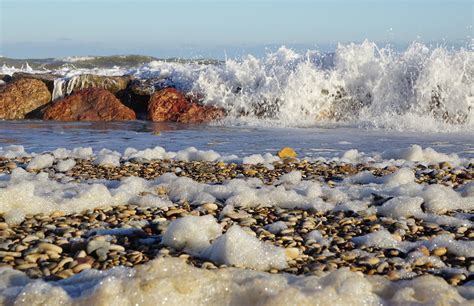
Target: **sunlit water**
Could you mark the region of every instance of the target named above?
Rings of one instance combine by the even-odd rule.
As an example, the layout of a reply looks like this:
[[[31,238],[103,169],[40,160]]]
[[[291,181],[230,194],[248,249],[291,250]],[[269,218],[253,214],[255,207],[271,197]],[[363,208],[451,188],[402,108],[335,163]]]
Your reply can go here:
[[[95,150],[106,148],[123,152],[128,146],[140,149],[161,146],[174,152],[192,146],[205,150],[211,149],[221,154],[236,154],[240,156],[267,152],[274,153],[286,145],[292,147],[302,156],[314,157],[318,156],[327,157],[337,156],[351,148],[367,153],[381,152],[388,149],[407,147],[413,144],[434,148],[438,152],[455,153],[463,157],[474,158],[474,142],[472,133],[468,131],[448,133],[422,133],[385,130],[365,129],[347,125],[327,125],[323,127],[297,128],[234,127],[230,126],[188,125],[165,123],[154,123],[142,121],[105,123],[79,122],[70,123],[33,121],[1,121],[0,126],[0,146],[14,145],[23,145],[27,151],[34,152],[48,151],[60,147],[71,148],[83,146],[90,146]]]

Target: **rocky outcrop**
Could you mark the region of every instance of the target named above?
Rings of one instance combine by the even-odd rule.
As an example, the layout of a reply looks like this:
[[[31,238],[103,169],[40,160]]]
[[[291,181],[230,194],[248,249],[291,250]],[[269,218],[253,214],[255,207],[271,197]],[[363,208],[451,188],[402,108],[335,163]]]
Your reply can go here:
[[[208,122],[222,118],[224,115],[223,109],[210,106],[204,106],[197,103],[188,101],[185,95],[173,88],[167,88],[156,92],[152,96],[148,104],[148,118],[153,121],[157,122],[168,121],[188,123],[203,123]]]
[[[37,79],[25,78],[12,81],[4,86],[0,87],[0,119],[23,119],[29,113],[50,102],[51,98],[51,94],[44,82]]]
[[[136,120],[136,115],[132,110],[122,104],[112,93],[107,90],[98,88],[90,88],[78,91],[67,97],[56,101],[44,111],[44,119],[47,120],[72,121],[109,121]]]

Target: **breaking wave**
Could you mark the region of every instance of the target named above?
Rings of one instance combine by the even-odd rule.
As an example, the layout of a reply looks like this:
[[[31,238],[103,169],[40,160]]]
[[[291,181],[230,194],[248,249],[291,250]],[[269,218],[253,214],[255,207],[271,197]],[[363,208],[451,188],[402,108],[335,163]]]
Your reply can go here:
[[[380,48],[373,42],[366,41],[359,44],[339,45],[334,53],[324,53],[317,51],[299,53],[284,47],[261,58],[250,55],[237,59],[228,59],[222,62],[173,61],[153,60],[138,67],[116,66],[112,68],[79,68],[68,65],[54,70],[66,79],[74,78],[83,73],[94,73],[110,75],[130,74],[136,77],[156,80],[156,89],[166,86],[173,86],[200,98],[203,103],[223,107],[229,115],[221,124],[238,124],[296,126],[309,126],[325,124],[329,122],[342,122],[379,128],[422,130],[470,130],[474,125],[474,46],[458,49],[450,49],[446,47],[431,47],[415,42],[402,52],[398,52],[388,47]]]
[[[227,60],[223,65],[210,67],[197,75],[192,87],[192,91],[202,94],[206,103],[225,107],[235,118],[243,115],[252,117],[272,119],[285,126],[310,125],[323,121],[344,121],[360,123],[369,123],[375,126],[404,129],[409,128],[439,129],[446,125],[470,126],[474,125],[474,52],[470,50],[450,51],[444,48],[431,49],[419,43],[412,44],[405,52],[397,53],[388,48],[380,49],[373,43],[367,41],[361,44],[340,45],[334,54],[329,55],[311,51],[304,54],[298,54],[284,47],[262,59],[249,56],[241,60]]]

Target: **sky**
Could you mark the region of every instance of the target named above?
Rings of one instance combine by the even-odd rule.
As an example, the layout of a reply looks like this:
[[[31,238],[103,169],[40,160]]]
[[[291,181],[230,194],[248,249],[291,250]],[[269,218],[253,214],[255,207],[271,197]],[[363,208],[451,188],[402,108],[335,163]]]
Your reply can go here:
[[[158,57],[215,57],[232,56],[241,53],[260,53],[269,48],[285,45],[297,49],[317,49],[328,51],[339,43],[358,42],[366,39],[382,44],[390,43],[402,47],[414,41],[455,45],[465,44],[473,38],[474,1],[468,0],[300,0],[255,1],[243,0],[200,1],[166,0],[0,0],[0,55],[16,58],[35,58],[89,55],[135,54],[151,55]]]

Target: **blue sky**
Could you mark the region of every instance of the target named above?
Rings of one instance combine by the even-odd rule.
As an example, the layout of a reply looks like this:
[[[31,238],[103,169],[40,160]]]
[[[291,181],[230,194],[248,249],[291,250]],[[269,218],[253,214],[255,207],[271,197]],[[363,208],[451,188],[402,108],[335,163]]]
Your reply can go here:
[[[0,0],[1,25],[0,44],[0,55],[12,57],[55,57],[72,55],[143,54],[165,57],[177,56],[184,57],[202,56],[221,57],[226,53],[231,56],[240,53],[259,53],[267,47],[274,47],[284,44],[298,49],[317,48],[324,50],[330,49],[337,43],[355,42],[367,39],[383,44],[387,42],[404,45],[415,40],[431,43],[462,44],[471,39],[473,35],[474,11],[473,0],[360,0],[306,1],[302,0],[256,1],[242,0],[200,1],[102,0]]]

